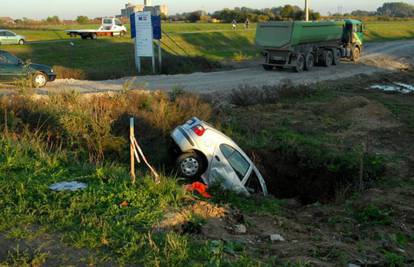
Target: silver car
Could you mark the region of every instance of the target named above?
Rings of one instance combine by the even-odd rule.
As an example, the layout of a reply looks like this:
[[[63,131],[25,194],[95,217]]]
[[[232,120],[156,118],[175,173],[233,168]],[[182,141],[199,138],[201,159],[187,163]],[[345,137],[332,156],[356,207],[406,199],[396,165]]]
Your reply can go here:
[[[228,137],[207,123],[195,117],[180,126],[179,126],[172,132],[171,137],[179,149],[181,154],[177,160],[177,165],[180,175],[189,178],[196,178],[201,177],[206,184],[210,185],[219,183],[226,189],[241,193],[248,195],[253,194],[259,194],[267,195],[267,188],[264,179],[258,169],[245,153]]]
[[[4,30],[0,29],[0,45],[18,44],[21,45],[25,44],[26,40],[26,37],[21,35],[19,35],[13,32],[8,30]]]

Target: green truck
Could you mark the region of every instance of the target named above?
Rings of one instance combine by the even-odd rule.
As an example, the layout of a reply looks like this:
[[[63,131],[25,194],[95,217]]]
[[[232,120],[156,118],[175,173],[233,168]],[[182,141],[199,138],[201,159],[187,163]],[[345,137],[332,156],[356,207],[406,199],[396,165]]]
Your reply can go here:
[[[348,19],[340,21],[320,21],[316,22],[294,21],[273,21],[258,24],[256,32],[256,45],[261,49],[265,59],[263,66],[265,70],[272,70],[275,68],[293,68],[296,72],[301,72],[305,70],[310,70],[316,65],[329,66],[339,64],[341,58],[349,59],[355,62],[359,60],[363,46],[363,25],[361,21]]]

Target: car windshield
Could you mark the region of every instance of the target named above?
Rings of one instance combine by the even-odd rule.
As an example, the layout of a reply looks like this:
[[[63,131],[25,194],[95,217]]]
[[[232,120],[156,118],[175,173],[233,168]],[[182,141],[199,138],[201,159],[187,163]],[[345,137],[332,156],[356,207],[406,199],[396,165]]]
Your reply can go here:
[[[8,53],[1,53],[0,51],[0,63],[5,64],[12,64],[16,65],[19,64],[20,60],[20,59]]]
[[[103,23],[106,24],[112,24],[112,20],[110,19],[104,19]]]
[[[220,144],[220,149],[224,156],[228,161],[231,166],[237,174],[240,180],[244,180],[243,179],[247,173],[250,167],[250,165],[248,161],[243,157],[243,155],[236,150],[230,146],[225,144]]]

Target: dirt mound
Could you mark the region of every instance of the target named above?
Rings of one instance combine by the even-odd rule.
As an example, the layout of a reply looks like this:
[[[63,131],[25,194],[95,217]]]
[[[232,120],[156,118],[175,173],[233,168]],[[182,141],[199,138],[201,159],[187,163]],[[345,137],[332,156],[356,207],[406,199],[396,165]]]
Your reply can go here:
[[[347,120],[349,122],[350,126],[348,130],[365,130],[365,131],[398,127],[399,123],[395,119],[390,111],[382,104],[378,102],[369,100],[367,98],[360,96],[347,97],[341,96],[333,102],[326,104],[323,108],[326,112],[328,114],[335,117]]]

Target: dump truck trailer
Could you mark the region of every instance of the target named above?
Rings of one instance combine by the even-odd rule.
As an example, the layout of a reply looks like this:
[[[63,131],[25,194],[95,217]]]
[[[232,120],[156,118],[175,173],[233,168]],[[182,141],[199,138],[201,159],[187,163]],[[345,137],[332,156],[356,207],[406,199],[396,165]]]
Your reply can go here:
[[[294,21],[276,21],[261,23],[257,24],[256,39],[256,45],[261,49],[265,59],[263,66],[265,70],[272,70],[275,68],[293,68],[296,72],[301,72],[305,70],[310,70],[316,65],[320,65],[328,67],[332,65],[336,65],[340,63],[341,58],[349,59],[355,62],[359,60],[363,46],[363,26],[361,21],[348,19],[341,21],[320,21],[316,22]]]

